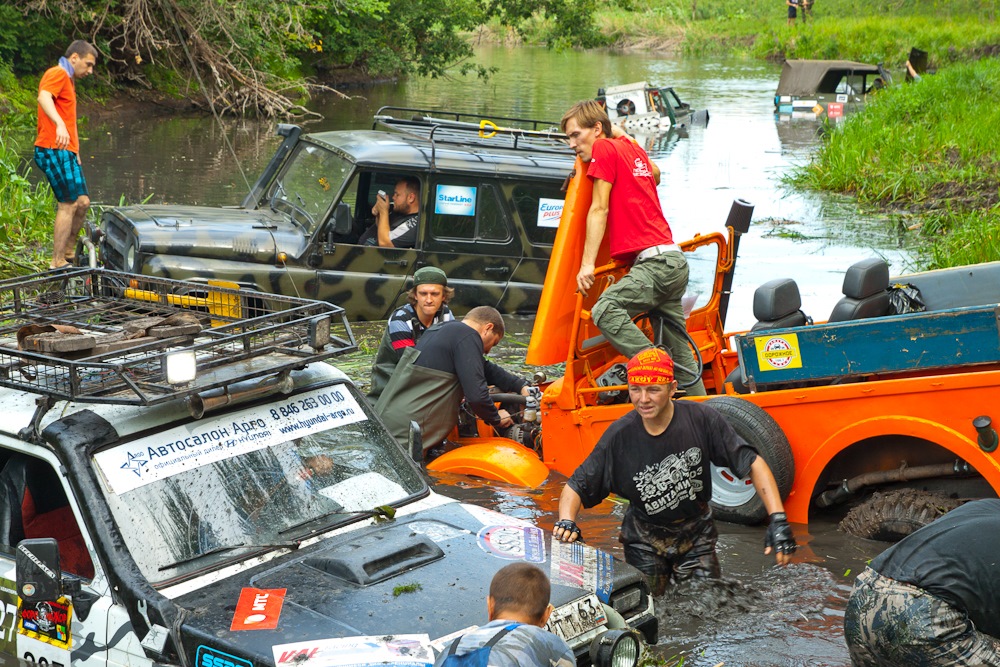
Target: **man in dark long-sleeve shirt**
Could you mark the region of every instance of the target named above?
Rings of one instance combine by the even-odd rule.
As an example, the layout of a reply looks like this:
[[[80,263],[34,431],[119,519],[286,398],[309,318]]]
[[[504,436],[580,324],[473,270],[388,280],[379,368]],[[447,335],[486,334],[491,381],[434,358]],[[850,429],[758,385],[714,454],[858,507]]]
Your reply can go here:
[[[491,425],[508,426],[512,423],[509,415],[496,407],[489,394],[489,385],[494,385],[506,392],[527,394],[529,383],[483,358],[504,335],[504,324],[499,312],[489,306],[481,306],[471,310],[461,321],[446,322],[433,326],[424,333],[415,347],[406,351],[394,374],[376,404],[376,408],[392,434],[401,444],[406,445],[410,420],[421,425],[425,449],[443,440],[457,423],[459,406],[463,397],[476,415]]]

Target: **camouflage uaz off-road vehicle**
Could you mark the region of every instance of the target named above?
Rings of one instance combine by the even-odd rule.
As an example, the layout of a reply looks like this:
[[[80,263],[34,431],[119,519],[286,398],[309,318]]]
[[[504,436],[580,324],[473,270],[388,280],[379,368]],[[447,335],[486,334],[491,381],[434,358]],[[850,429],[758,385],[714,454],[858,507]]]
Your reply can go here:
[[[139,205],[109,209],[102,215],[99,246],[104,267],[155,276],[204,282],[214,278],[266,292],[326,300],[343,306],[352,320],[386,319],[405,298],[411,274],[422,265],[443,268],[456,292],[452,307],[460,312],[477,305],[492,305],[506,313],[535,311],[563,203],[562,184],[572,168],[572,151],[540,121],[494,118],[509,128],[454,113],[443,119],[415,109],[381,110],[374,120],[384,130],[302,133],[298,126],[280,125],[277,133],[285,139],[239,208],[162,205]],[[384,248],[356,245],[360,235],[375,221],[371,213],[379,189],[389,192],[403,175],[417,178],[420,184],[420,214],[416,248]],[[384,111],[399,111],[411,118],[395,118]]]

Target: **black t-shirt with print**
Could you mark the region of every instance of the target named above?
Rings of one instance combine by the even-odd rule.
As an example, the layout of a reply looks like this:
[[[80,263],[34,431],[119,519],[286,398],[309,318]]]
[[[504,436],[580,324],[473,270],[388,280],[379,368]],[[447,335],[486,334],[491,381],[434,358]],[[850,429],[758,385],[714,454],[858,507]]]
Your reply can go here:
[[[732,429],[719,412],[701,403],[689,401],[674,401],[674,417],[667,429],[658,436],[649,435],[638,413],[633,411],[619,419],[609,427],[587,459],[577,468],[567,484],[581,496],[584,507],[594,507],[612,492],[630,502],[622,528],[622,541],[626,543],[636,541],[630,522],[639,521],[663,526],[701,514],[712,496],[710,463],[728,468],[739,477],[747,476],[758,453]]]

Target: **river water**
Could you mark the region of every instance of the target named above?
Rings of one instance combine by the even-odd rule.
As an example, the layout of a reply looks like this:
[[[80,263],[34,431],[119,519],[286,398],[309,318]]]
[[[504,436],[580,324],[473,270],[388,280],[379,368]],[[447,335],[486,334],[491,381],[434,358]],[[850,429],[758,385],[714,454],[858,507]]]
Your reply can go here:
[[[711,113],[709,126],[650,140],[649,151],[665,176],[659,190],[664,210],[678,240],[721,229],[734,197],[755,203],[754,223],[742,242],[727,329],[734,330],[752,325],[751,299],[754,287],[777,276],[796,279],[807,314],[824,320],[839,297],[843,272],[852,262],[877,254],[887,259],[896,274],[912,264],[904,236],[890,220],[859,214],[850,199],[788,188],[783,179],[816,150],[818,125],[809,121],[783,122],[774,118],[772,98],[780,70],[775,64],[737,60],[675,60],[652,53],[554,52],[541,49],[479,49],[478,60],[500,70],[488,83],[471,78],[418,79],[349,91],[351,100],[325,95],[310,104],[324,119],[307,123],[307,131],[370,128],[372,114],[383,104],[557,120],[572,102],[596,95],[597,88],[643,80],[674,87],[685,102]],[[795,526],[801,549],[794,565],[779,569],[762,552],[763,529],[720,524],[719,552],[726,580],[711,585],[684,587],[658,601],[662,642],[653,650],[670,665],[848,665],[841,627],[843,610],[854,576],[887,545],[853,538],[837,530],[836,517],[818,517],[809,527]],[[94,202],[145,201],[172,203],[235,204],[248,188],[224,139],[230,142],[250,182],[277,146],[273,122],[225,120],[221,126],[209,117],[111,115],[84,128],[82,152]],[[542,488],[530,491],[453,475],[437,480],[441,492],[551,526],[563,480],[554,473]],[[581,523],[589,543],[622,555],[616,538],[622,507],[608,502],[584,514]],[[516,324],[498,352],[510,363],[522,362],[531,322]],[[366,386],[369,357],[360,351],[344,361],[349,373]],[[378,324],[357,329],[364,338],[378,340]]]

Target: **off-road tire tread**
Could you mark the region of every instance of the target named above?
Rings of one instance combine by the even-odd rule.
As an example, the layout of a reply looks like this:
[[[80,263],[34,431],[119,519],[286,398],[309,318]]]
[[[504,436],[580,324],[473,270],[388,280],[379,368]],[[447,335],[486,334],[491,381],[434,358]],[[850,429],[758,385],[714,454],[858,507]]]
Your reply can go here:
[[[839,525],[841,530],[857,537],[888,542],[896,542],[962,504],[961,500],[948,497],[942,494],[904,488],[885,492],[876,492],[868,499],[850,510]]]

